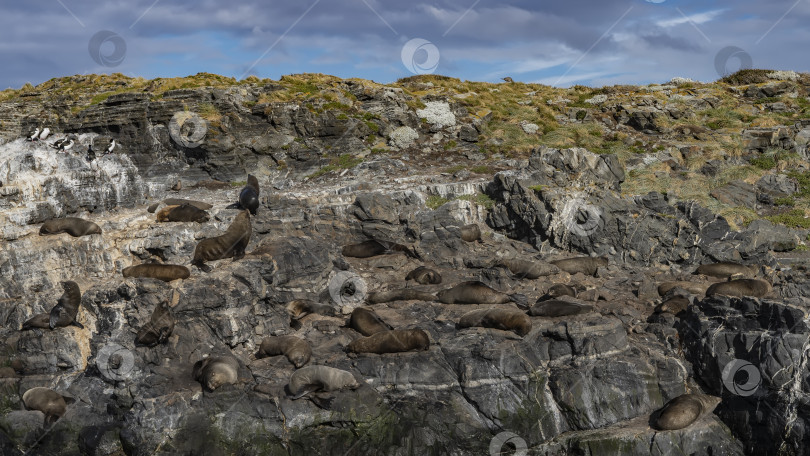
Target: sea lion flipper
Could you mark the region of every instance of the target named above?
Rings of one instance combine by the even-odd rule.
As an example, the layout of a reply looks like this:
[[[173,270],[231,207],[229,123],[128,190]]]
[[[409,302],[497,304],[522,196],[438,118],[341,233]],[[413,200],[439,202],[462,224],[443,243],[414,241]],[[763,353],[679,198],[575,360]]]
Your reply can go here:
[[[334,396],[326,396],[316,395],[312,395],[308,398],[318,407],[325,410],[330,410],[331,405],[335,398]]]
[[[55,308],[51,310],[49,318],[49,328],[53,330],[56,326],[59,320],[60,316],[60,312],[57,306]]]
[[[294,318],[291,317],[290,322],[290,326],[291,328],[296,330],[301,329],[302,325],[302,323],[298,320]]]
[[[76,321],[74,321],[69,324],[75,326],[81,329],[84,329],[84,326],[80,323]]]
[[[510,299],[519,307],[524,308],[529,308],[528,301],[526,295],[515,293],[517,294],[513,294],[509,295]]]
[[[323,386],[319,384],[310,384],[303,387],[301,391],[298,394],[291,397],[291,400],[296,400],[301,398],[307,395],[312,392],[319,391]]]

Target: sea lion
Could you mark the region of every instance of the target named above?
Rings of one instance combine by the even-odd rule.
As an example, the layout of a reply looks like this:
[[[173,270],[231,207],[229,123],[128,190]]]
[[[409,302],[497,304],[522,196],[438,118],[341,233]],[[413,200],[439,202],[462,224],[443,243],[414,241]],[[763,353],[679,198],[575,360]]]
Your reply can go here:
[[[328,316],[333,316],[336,314],[336,310],[329,304],[323,304],[310,300],[300,299],[288,302],[286,307],[292,318],[299,319],[309,314],[316,314]]]
[[[350,372],[343,370],[321,365],[306,366],[296,370],[290,377],[288,384],[288,390],[293,400],[300,398],[311,392],[320,391],[336,391],[346,388],[357,389],[360,385]]]
[[[559,272],[559,268],[549,263],[538,261],[529,261],[515,258],[511,259],[505,258],[497,261],[494,266],[506,267],[511,273],[520,278],[532,279],[536,279],[543,276],[548,276]]]
[[[254,176],[249,174],[247,178],[247,185],[241,189],[238,199],[239,205],[242,209],[248,209],[252,215],[255,215],[260,203],[259,202],[259,196],[260,190],[258,181]]]
[[[181,205],[167,206],[158,211],[156,218],[157,222],[193,222],[202,223],[206,222],[211,218],[207,212],[187,203]]]
[[[51,329],[50,324],[50,313],[41,313],[34,316],[23,323],[21,330],[44,329]]]
[[[473,242],[481,239],[481,232],[479,226],[476,224],[469,224],[461,227],[461,239],[467,242]]]
[[[353,310],[348,323],[348,326],[365,336],[370,336],[379,332],[387,331],[393,329],[390,325],[385,322],[371,309],[360,307],[358,307]]]
[[[374,256],[386,254],[391,254],[397,252],[403,252],[408,256],[414,258],[419,258],[418,254],[413,249],[401,244],[386,241],[368,240],[361,243],[347,245],[342,248],[342,254],[344,257],[363,258],[368,258]]]
[[[164,301],[157,305],[152,314],[150,320],[138,331],[135,341],[136,345],[141,345],[151,347],[165,343],[171,334],[175,325],[175,318],[168,305],[168,301]]]
[[[237,380],[238,363],[234,358],[228,357],[209,357],[196,362],[193,367],[193,378],[210,391],[214,391],[217,388],[226,384],[234,384]]]
[[[716,294],[736,297],[762,297],[769,293],[772,288],[771,284],[766,281],[759,279],[739,279],[726,282],[716,283],[710,286],[706,291],[707,298]]]
[[[420,351],[427,350],[430,345],[430,340],[426,332],[420,329],[409,329],[403,330],[396,329],[392,330],[379,332],[367,337],[362,337],[351,342],[346,346],[346,351],[350,353],[373,353],[377,354],[394,353],[410,351]]]
[[[62,282],[64,292],[50,312],[49,325],[50,329],[72,325],[76,326],[80,328],[84,328],[76,319],[81,301],[81,293],[78,284],[73,281]]]
[[[593,310],[593,306],[583,304],[570,299],[560,298],[562,299],[538,300],[534,306],[528,310],[528,314],[532,316],[555,318],[555,317],[570,316],[589,312]]]
[[[460,319],[457,325],[458,328],[479,327],[492,328],[507,331],[511,331],[520,336],[524,336],[530,332],[532,327],[531,319],[523,312],[516,309],[491,308],[475,310],[464,314]]]
[[[29,410],[38,410],[45,414],[45,425],[52,424],[65,414],[67,406],[67,401],[62,395],[48,388],[42,387],[35,387],[27,390],[24,394],[22,398],[26,408]]]
[[[160,204],[160,202],[157,202],[153,203],[147,207],[147,212],[150,213],[155,213]]]
[[[73,237],[77,237],[94,234],[102,234],[101,228],[95,223],[80,218],[72,217],[64,217],[66,218],[52,219],[44,222],[39,232],[39,236],[46,235],[53,235],[63,233],[67,233]]]
[[[660,296],[664,296],[671,290],[676,287],[679,287],[694,295],[704,295],[706,292],[710,284],[706,283],[697,283],[685,281],[668,281],[660,284],[657,289]]]
[[[122,270],[123,277],[144,278],[152,278],[168,282],[179,279],[185,279],[190,276],[190,272],[188,268],[182,265],[164,264],[148,263],[146,264],[135,265],[127,267]]]
[[[560,269],[570,274],[582,273],[589,276],[595,276],[599,267],[606,267],[608,264],[608,259],[605,257],[577,257],[552,261],[550,263],[556,266]]]
[[[576,297],[577,294],[574,288],[566,284],[556,283],[551,286],[546,293],[537,300],[538,303],[547,300],[564,296]]]
[[[310,344],[305,340],[295,336],[289,335],[283,336],[267,337],[263,339],[259,349],[255,356],[259,359],[270,356],[285,355],[290,362],[297,368],[299,368],[306,364],[311,359],[312,351]]]
[[[717,278],[726,279],[732,276],[741,275],[746,278],[750,278],[757,274],[756,266],[747,266],[731,262],[719,262],[717,263],[700,265],[694,272],[694,274],[700,274]]]
[[[184,199],[174,198],[168,198],[163,200],[163,204],[170,206],[174,205],[179,206],[184,204],[188,204],[193,206],[201,210],[209,210],[214,206],[210,204],[198,201]]]
[[[684,394],[671,400],[661,409],[657,412],[658,416],[653,419],[655,428],[659,430],[675,430],[682,429],[690,425],[696,421],[712,413],[716,407],[721,401],[719,397],[702,394]]]
[[[367,295],[366,300],[369,303],[374,304],[405,300],[436,301],[436,297],[434,294],[423,292],[410,288],[406,288],[404,289],[397,289],[393,290],[372,292]]]
[[[510,302],[514,302],[520,306],[527,307],[527,303],[526,296],[521,294],[508,294],[497,291],[479,281],[468,281],[457,284],[452,288],[440,291],[437,295],[437,299],[441,302],[447,304],[502,304]]]
[[[437,284],[441,283],[442,279],[441,275],[436,271],[428,268],[424,266],[420,266],[408,273],[406,277],[405,276],[406,281],[410,280],[414,280],[418,283],[425,285],[430,284]]]
[[[243,257],[251,236],[252,229],[249,212],[248,210],[243,210],[236,216],[231,224],[223,235],[205,239],[199,242],[195,249],[192,264],[207,272],[210,268],[204,264],[207,261],[217,260],[232,257],[235,259],[239,259]]]
[[[683,311],[687,309],[691,302],[688,297],[682,296],[673,296],[655,307],[654,312],[659,313],[668,312],[674,315],[676,315]]]

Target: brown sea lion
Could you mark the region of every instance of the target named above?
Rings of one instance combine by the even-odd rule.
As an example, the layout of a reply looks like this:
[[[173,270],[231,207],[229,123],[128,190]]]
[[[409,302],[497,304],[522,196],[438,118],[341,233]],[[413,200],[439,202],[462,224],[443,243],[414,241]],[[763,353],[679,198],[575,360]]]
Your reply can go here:
[[[547,317],[551,318],[576,315],[589,312],[593,310],[592,306],[577,302],[577,301],[567,297],[562,297],[559,299],[544,300],[542,301],[538,300],[534,306],[528,310],[528,314],[532,316]]]
[[[242,209],[248,209],[251,214],[255,215],[260,203],[259,198],[260,190],[258,181],[254,176],[249,174],[247,178],[247,185],[241,189],[238,199],[239,205]]]
[[[426,332],[420,329],[409,329],[403,330],[396,329],[392,330],[379,332],[367,337],[362,337],[351,342],[346,346],[346,351],[350,353],[373,353],[377,354],[394,353],[410,351],[420,351],[427,350],[430,345],[430,340]]]
[[[51,389],[43,387],[35,387],[27,390],[24,394],[22,398],[26,408],[29,410],[38,410],[45,414],[45,425],[52,424],[65,414],[67,406],[66,398]]]
[[[336,314],[336,310],[329,304],[323,304],[310,300],[300,299],[298,300],[294,300],[287,303],[286,307],[292,318],[299,319],[309,314],[316,314],[328,316],[333,316]]]
[[[514,258],[512,259],[505,258],[497,261],[494,265],[505,267],[518,278],[531,279],[536,279],[543,276],[547,276],[555,274],[559,272],[559,268],[549,263],[538,261],[531,261]]]
[[[577,257],[552,261],[550,263],[556,266],[560,269],[570,274],[582,273],[589,276],[595,276],[599,267],[606,267],[608,264],[608,259],[605,257]]]
[[[724,279],[737,275],[741,275],[746,278],[751,278],[756,274],[757,270],[756,266],[747,266],[731,262],[719,262],[717,263],[701,265],[695,270],[694,274],[700,274],[712,277]]]
[[[542,301],[548,300],[564,296],[576,297],[577,294],[574,288],[566,284],[556,283],[551,286],[546,293],[537,300],[538,303]]]
[[[228,384],[234,384],[237,380],[237,375],[239,367],[238,363],[234,358],[228,357],[209,357],[196,362],[193,367],[193,378],[210,391],[213,391],[219,387]]]
[[[424,266],[420,266],[408,273],[405,278],[407,282],[409,280],[414,280],[418,283],[425,285],[430,284],[437,284],[441,283],[442,279],[441,275],[436,271],[428,268]]]
[[[168,282],[179,279],[185,279],[190,276],[190,272],[188,268],[182,265],[164,264],[148,263],[146,264],[135,265],[127,267],[122,270],[123,277],[144,278],[152,278]]]
[[[458,328],[478,327],[492,328],[507,331],[511,331],[520,336],[524,336],[530,332],[532,328],[532,323],[530,318],[523,312],[516,309],[494,308],[475,310],[464,314],[460,319],[457,325]]]
[[[42,329],[50,329],[50,313],[41,313],[35,315],[23,323],[21,330]]]
[[[210,217],[207,212],[187,203],[181,204],[183,205],[166,206],[159,211],[156,217],[157,222],[192,222],[203,223],[209,221]]]
[[[64,292],[50,312],[49,325],[50,329],[72,325],[82,328],[84,326],[77,322],[76,319],[81,301],[81,293],[78,284],[73,281],[62,282]]]
[[[691,302],[688,297],[682,296],[673,296],[655,307],[654,312],[659,313],[668,312],[674,315],[676,315],[683,311],[687,309]]]
[[[236,216],[231,224],[223,235],[205,239],[199,242],[195,249],[192,264],[205,271],[211,270],[204,263],[208,261],[216,260],[233,257],[235,259],[239,259],[243,257],[251,236],[252,230],[249,211],[244,209]]]
[[[710,284],[706,283],[697,283],[685,281],[670,281],[661,283],[658,287],[658,292],[660,296],[664,296],[671,290],[676,287],[682,288],[688,292],[695,295],[704,295],[706,292]]]
[[[479,226],[476,224],[469,224],[461,227],[461,239],[467,242],[473,242],[481,239],[481,232]]]
[[[451,288],[441,291],[436,295],[439,301],[446,304],[501,304],[510,302],[514,302],[520,306],[527,307],[527,303],[526,296],[521,294],[508,294],[497,291],[479,281],[467,281],[458,284]]]
[[[353,310],[348,323],[348,326],[365,336],[370,336],[379,332],[387,331],[393,329],[390,325],[385,322],[371,309],[360,307],[358,307]]]
[[[213,207],[213,205],[206,203],[198,201],[184,199],[172,198],[168,198],[162,201],[164,205],[171,206],[179,206],[185,204],[189,204],[201,210],[207,211]]]
[[[63,233],[67,233],[73,237],[77,237],[94,234],[102,234],[102,230],[97,224],[80,218],[72,217],[64,217],[66,218],[52,219],[44,222],[39,232],[39,235],[53,235]]]
[[[710,286],[706,291],[706,296],[712,296],[716,294],[737,297],[762,297],[769,293],[772,289],[771,284],[766,281],[759,279],[739,279],[726,282],[716,283]]]
[[[306,364],[311,359],[312,351],[310,344],[305,340],[295,336],[289,335],[284,336],[277,336],[264,338],[258,351],[255,356],[259,359],[270,356],[285,355],[290,362],[297,368],[299,368]]]
[[[169,221],[168,216],[169,212],[180,206],[177,205],[172,205],[170,206],[165,206],[160,209],[156,214],[156,222],[161,223]]]
[[[712,413],[716,407],[721,402],[721,398],[703,394],[684,394],[671,400],[658,412],[658,416],[654,420],[654,427],[659,430],[675,430],[682,429],[690,425],[696,421]]]
[[[435,301],[436,297],[434,294],[420,291],[409,288],[404,289],[397,289],[393,290],[372,292],[367,295],[366,299],[367,303],[376,304],[404,300]]]
[[[347,245],[342,248],[342,254],[344,257],[361,258],[366,258],[386,254],[391,254],[397,252],[403,252],[408,256],[414,258],[420,258],[414,249],[401,244],[386,241],[372,240],[368,240],[357,244],[353,244]]]
[[[135,341],[136,345],[140,345],[152,347],[166,342],[174,329],[175,323],[175,318],[168,305],[168,301],[164,301],[157,305],[151,316],[150,321],[145,324],[137,333]]]
[[[321,391],[336,391],[346,388],[357,389],[360,385],[350,372],[343,370],[321,365],[306,366],[296,370],[291,376],[288,385],[288,390],[293,400],[300,398],[312,392]]]

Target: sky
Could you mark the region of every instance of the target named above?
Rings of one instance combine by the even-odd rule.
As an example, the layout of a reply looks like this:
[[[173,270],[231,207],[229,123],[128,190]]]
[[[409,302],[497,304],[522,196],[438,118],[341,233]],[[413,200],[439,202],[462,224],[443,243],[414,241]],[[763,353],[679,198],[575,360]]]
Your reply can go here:
[[[578,84],[593,86],[662,83],[679,76],[707,82],[746,67],[810,72],[810,0],[724,0],[572,0],[542,1],[449,0],[404,2],[391,0],[303,0],[297,1],[215,0],[28,0],[17,2],[5,1],[0,8],[0,88],[18,88],[28,82],[36,85],[51,78],[80,74],[122,73],[136,78],[174,77],[206,72],[242,79],[250,75],[275,79],[287,74],[310,72],[368,79],[384,83],[416,74],[434,73],[475,81],[499,82],[503,78],[562,87]]]

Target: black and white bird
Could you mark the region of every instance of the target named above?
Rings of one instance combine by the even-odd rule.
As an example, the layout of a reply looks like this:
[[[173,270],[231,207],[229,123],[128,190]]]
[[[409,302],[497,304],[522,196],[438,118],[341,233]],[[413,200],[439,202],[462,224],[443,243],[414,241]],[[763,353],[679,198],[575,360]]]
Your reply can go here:
[[[68,140],[62,143],[59,148],[60,151],[66,152],[73,147],[74,143],[74,139],[68,139]]]
[[[86,158],[87,161],[92,163],[96,158],[96,154],[93,148],[93,144],[91,143],[88,147]]]
[[[62,144],[66,142],[68,138],[66,137],[64,138],[59,139],[50,145],[54,148],[56,149],[60,149]]]
[[[38,127],[33,131],[31,132],[27,138],[28,141],[36,141],[39,137],[40,131],[41,131],[40,127]]]
[[[50,129],[46,127],[47,128],[42,129],[38,136],[39,140],[43,140],[47,139],[50,133]]]
[[[115,139],[111,139],[104,153],[104,155],[111,154],[116,146],[116,142]]]

